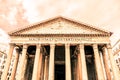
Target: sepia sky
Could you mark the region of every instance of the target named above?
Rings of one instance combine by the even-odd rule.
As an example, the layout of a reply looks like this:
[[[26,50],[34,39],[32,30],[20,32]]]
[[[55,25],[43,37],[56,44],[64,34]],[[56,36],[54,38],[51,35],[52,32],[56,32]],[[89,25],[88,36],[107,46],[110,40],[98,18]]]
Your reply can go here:
[[[70,18],[84,23],[98,27],[112,32],[114,33],[112,37],[112,40],[114,43],[117,37],[118,39],[120,31],[120,0],[0,0],[0,28],[4,30],[5,32],[9,32],[15,30],[15,29],[25,27],[23,26],[28,25],[34,23],[39,22],[46,19],[58,16],[61,16]]]

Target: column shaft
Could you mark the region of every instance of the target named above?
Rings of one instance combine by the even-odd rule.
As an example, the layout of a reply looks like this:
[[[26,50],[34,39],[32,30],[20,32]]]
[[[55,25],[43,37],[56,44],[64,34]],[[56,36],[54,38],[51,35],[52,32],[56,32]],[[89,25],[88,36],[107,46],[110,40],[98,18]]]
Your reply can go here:
[[[23,74],[24,76],[23,71],[24,67],[23,69],[26,56],[27,50],[28,45],[24,44],[23,47],[21,59],[20,64],[18,77],[18,80],[22,80],[22,78],[24,77]]]
[[[49,69],[49,57],[48,55],[47,66],[48,64],[47,69],[47,75],[46,73],[47,77],[46,75],[46,80],[48,80],[48,77],[49,73],[48,75]]]
[[[8,71],[10,66],[11,61],[14,48],[14,45],[12,44],[10,44],[10,47],[9,52],[7,56],[7,59],[5,65],[4,71],[2,75],[1,80],[6,80]]]
[[[105,68],[104,65],[103,60],[103,56],[101,52],[100,53],[100,59],[103,71],[105,80],[107,79],[106,76]]]
[[[77,59],[76,70],[76,80],[80,80],[80,76],[79,65],[80,65],[78,59],[77,57]],[[80,56],[79,55],[79,57],[80,57]]]
[[[94,52],[95,62],[97,75],[98,80],[105,80],[104,77],[104,75],[103,70],[101,65],[100,58],[98,51],[98,45],[97,44],[93,44],[93,48]]]
[[[78,61],[77,59],[76,70],[76,80],[80,80],[80,75],[79,68]]]
[[[45,62],[45,56],[43,56],[42,65],[42,67],[41,70],[42,68],[41,73],[41,80],[44,80],[44,74]]]
[[[43,56],[41,52],[40,55],[39,61],[38,65],[39,63],[38,68],[38,80],[41,80],[41,74],[42,62]]]
[[[109,55],[108,53],[108,57],[109,56],[112,69],[114,78],[114,80],[118,80],[120,77],[120,76],[117,65],[115,61],[112,53],[112,49],[110,44],[107,45]]]
[[[78,53],[77,57],[78,55],[78,64],[77,62],[78,66],[78,69],[77,69],[79,77],[79,80],[82,80],[82,71],[81,66],[82,68],[81,64],[81,60],[80,53]]]
[[[65,64],[66,76],[66,80],[71,80],[71,65],[70,52],[70,45],[69,44],[65,44]]]
[[[50,56],[49,69],[49,75],[48,80],[54,80],[54,56],[55,52],[54,54],[55,48],[55,44],[51,44],[50,47]]]
[[[82,67],[81,71],[82,75],[81,73],[82,77],[82,80],[88,80],[87,70],[86,66],[86,62],[84,49],[84,45],[82,44],[79,45],[80,50],[81,62],[81,69]]]
[[[16,51],[14,63],[12,70],[12,71],[11,75],[10,80],[14,80],[15,78],[17,67],[18,66],[19,54],[18,48],[17,47]]]
[[[112,80],[110,70],[109,64],[110,65],[108,62],[108,53],[106,48],[104,46],[103,51],[103,56],[105,68],[107,79],[108,80]]]
[[[73,75],[74,73],[73,77],[74,75],[73,80],[77,80],[77,75],[76,77],[77,73],[77,59],[74,59],[74,64],[73,62],[74,66],[74,68],[73,69],[74,72]]]
[[[44,73],[44,80],[47,80],[47,72],[48,60],[48,56],[45,56],[45,60]]]
[[[40,51],[41,45],[37,45],[37,47],[36,51],[34,64],[33,71],[32,80],[38,80],[38,75],[37,72],[38,74],[37,70],[38,72],[38,67],[40,55]]]
[[[27,62],[28,59],[28,56],[26,55],[24,62],[23,69],[22,70],[22,74],[21,72],[22,76],[22,80],[25,80],[26,78],[26,77],[25,73],[28,65],[27,64],[28,60]],[[29,72],[29,71],[28,70],[28,72]]]

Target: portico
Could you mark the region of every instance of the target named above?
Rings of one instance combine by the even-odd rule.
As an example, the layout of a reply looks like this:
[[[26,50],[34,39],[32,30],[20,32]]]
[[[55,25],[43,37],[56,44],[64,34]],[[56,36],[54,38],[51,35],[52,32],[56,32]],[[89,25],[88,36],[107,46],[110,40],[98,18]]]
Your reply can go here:
[[[2,76],[2,80],[6,79],[8,69],[9,69],[11,57],[15,46],[22,48],[21,57],[17,67],[20,67],[14,72],[18,72],[16,79],[18,80],[69,80],[102,80],[111,79],[111,72],[113,75],[113,80],[117,80],[119,76],[117,73],[117,68],[114,67],[117,65],[115,65],[113,57],[111,50],[111,47],[109,38],[111,35],[111,33],[107,31],[102,30],[83,24],[72,20],[61,17],[57,17],[40,23],[38,24],[32,25],[26,28],[10,33],[11,41],[9,54],[4,72]],[[109,58],[111,67],[109,67],[108,62]],[[15,79],[13,76],[11,80]],[[27,61],[25,65],[25,60],[27,60]],[[112,71],[109,70],[112,69]],[[29,72],[30,74],[27,73]]]

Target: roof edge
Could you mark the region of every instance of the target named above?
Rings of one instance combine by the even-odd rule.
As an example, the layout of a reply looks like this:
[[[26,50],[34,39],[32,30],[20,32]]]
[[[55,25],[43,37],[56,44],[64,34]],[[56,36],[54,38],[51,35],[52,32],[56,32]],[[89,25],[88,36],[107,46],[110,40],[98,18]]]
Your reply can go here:
[[[61,16],[58,16],[44,20],[40,22],[39,22],[32,24],[24,26],[26,27],[20,28],[14,31],[8,32],[8,35],[14,34],[25,30],[28,29],[35,27],[37,27],[37,25],[40,25],[54,20],[59,19],[63,19],[74,23],[78,23],[77,24],[85,26],[99,31],[103,31],[102,32],[110,34],[111,37],[112,33],[112,32],[99,28],[96,27],[82,22],[74,20],[70,18],[68,18]]]

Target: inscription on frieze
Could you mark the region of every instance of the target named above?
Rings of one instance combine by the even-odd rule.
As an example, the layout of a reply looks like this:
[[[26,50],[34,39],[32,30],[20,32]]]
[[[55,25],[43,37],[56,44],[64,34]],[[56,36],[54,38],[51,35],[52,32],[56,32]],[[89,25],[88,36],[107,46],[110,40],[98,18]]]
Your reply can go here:
[[[62,38],[58,37],[60,38],[51,38],[47,37],[49,38],[45,37],[47,38],[29,38],[30,41],[56,41],[54,42],[61,41],[92,41],[92,38],[83,38],[85,37],[79,38],[74,38],[70,37],[64,38],[60,37]]]
[[[105,37],[98,37],[100,38],[96,37],[76,37],[72,36],[74,37],[34,37],[20,38],[15,38],[11,40],[11,42],[16,43],[44,43],[42,44],[47,43],[108,43],[109,42],[109,38]]]

